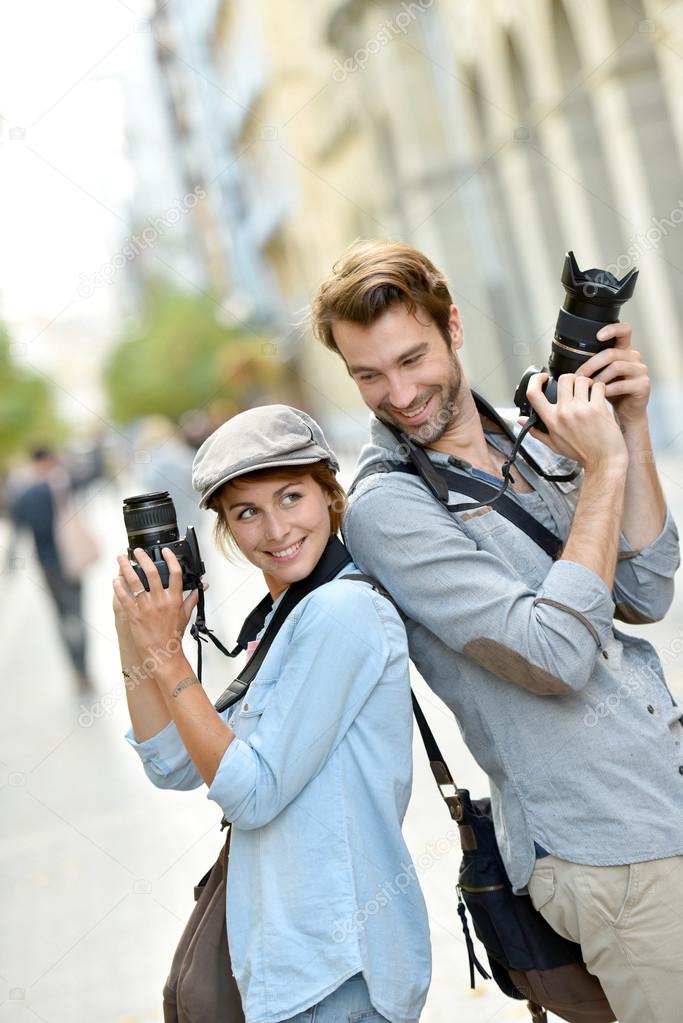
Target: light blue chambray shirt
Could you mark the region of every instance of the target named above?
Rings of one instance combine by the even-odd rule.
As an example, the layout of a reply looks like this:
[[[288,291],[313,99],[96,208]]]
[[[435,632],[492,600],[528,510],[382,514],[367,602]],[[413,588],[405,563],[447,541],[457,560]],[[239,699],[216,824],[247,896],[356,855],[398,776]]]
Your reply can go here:
[[[412,786],[412,718],[406,633],[394,606],[364,582],[342,580],[355,566],[350,564],[336,578],[307,595],[286,618],[243,700],[221,715],[235,731],[207,794],[232,823],[227,893],[227,930],[233,969],[242,998],[247,1023],[275,1023],[309,1008],[358,972],[363,972],[374,1007],[392,1023],[418,1021],[429,987],[431,963],[428,921],[424,900],[401,829]],[[132,729],[125,736],[141,757],[147,777],[160,788],[191,789],[203,784],[172,722],[151,739],[136,743]]]
[[[614,865],[683,854],[683,711],[668,690],[659,658],[648,641],[616,630],[614,617],[639,625],[662,618],[670,605],[679,557],[678,535],[670,512],[659,535],[644,549],[635,551],[622,534],[613,591],[589,568],[568,560],[553,561],[533,540],[490,507],[452,513],[439,504],[419,478],[399,473],[369,474],[352,494],[342,530],[354,561],[388,590],[406,614],[411,657],[424,678],[455,714],[467,746],[489,778],[496,835],[511,882],[523,891],[535,864],[535,843],[560,858],[583,864]],[[568,536],[582,480],[556,484],[546,481],[518,457],[515,468],[533,487],[533,493],[507,493],[562,540]],[[361,454],[359,467],[395,459],[396,442],[390,432],[373,416],[370,441]],[[531,436],[523,444],[549,474],[566,474],[574,465]],[[425,449],[432,462],[471,475],[472,466],[443,452]],[[486,431],[488,441],[506,455],[512,446],[502,432]],[[453,485],[449,502],[468,501]]]

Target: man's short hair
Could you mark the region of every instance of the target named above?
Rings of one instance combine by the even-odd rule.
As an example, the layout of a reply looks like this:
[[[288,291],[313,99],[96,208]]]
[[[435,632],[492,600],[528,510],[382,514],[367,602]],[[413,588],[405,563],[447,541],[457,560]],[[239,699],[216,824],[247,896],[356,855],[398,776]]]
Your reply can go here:
[[[340,353],[333,334],[334,322],[347,321],[368,327],[391,307],[401,304],[413,315],[419,308],[425,311],[435,323],[446,342],[450,346],[449,319],[452,300],[446,278],[423,253],[405,244],[381,240],[356,241],[334,265],[331,272],[320,284],[311,303],[310,318],[313,335],[332,351]]]

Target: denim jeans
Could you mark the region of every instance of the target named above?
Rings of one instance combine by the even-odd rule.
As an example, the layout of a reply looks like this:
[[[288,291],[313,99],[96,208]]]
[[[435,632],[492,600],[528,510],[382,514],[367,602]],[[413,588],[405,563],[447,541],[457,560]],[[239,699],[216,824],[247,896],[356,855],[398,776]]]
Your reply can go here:
[[[389,1023],[372,1005],[362,973],[358,973],[349,979],[333,992],[317,1004],[282,1023]]]

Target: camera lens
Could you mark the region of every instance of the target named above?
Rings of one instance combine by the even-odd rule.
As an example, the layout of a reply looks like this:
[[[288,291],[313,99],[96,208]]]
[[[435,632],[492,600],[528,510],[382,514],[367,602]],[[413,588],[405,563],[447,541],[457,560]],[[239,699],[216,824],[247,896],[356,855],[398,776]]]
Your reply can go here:
[[[130,550],[139,547],[148,548],[154,545],[163,545],[178,540],[179,535],[174,504],[168,492],[163,491],[128,497],[123,501],[123,513]]]
[[[558,316],[549,363],[550,374],[556,379],[564,373],[573,373],[594,354],[615,344],[614,340],[602,343],[597,340],[596,333],[606,324],[618,321],[621,307],[633,294],[638,273],[635,269],[619,280],[608,271],[595,268],[584,271],[580,270],[571,250],[566,256],[561,278],[565,293],[565,300]]]

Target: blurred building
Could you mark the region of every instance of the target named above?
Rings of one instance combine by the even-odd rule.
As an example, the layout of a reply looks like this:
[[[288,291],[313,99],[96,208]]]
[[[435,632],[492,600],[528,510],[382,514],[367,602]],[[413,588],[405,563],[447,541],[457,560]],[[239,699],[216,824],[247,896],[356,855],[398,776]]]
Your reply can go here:
[[[126,210],[131,229],[128,241],[136,246],[135,237],[140,240],[135,257],[127,261],[125,272],[116,280],[123,305],[137,311],[151,277],[165,275],[176,286],[208,287],[210,279],[210,258],[207,252],[210,235],[198,221],[197,207],[184,209],[183,201],[198,184],[187,171],[184,140],[179,129],[176,112],[167,99],[162,71],[157,60],[159,44],[152,31],[152,21],[141,19],[133,39],[136,47],[135,59],[130,61],[122,78],[126,115],[126,152],[134,173]]]
[[[187,191],[197,190],[202,198],[194,209],[193,227],[200,237],[207,286],[220,301],[226,321],[272,323],[276,317],[276,291],[267,285],[270,265],[260,258],[259,236],[266,211],[264,202],[258,209],[259,223],[253,216],[255,210],[248,193],[260,191],[246,176],[244,166],[240,163],[239,138],[245,107],[240,95],[250,86],[244,73],[254,62],[248,50],[238,72],[246,80],[237,86],[225,81],[222,66],[215,60],[215,30],[220,11],[218,0],[195,4],[185,0],[172,4],[157,0],[153,21],[153,34],[159,79],[180,169]]]
[[[335,358],[291,329],[316,284],[345,246],[359,236],[399,237],[423,249],[447,274],[465,322],[464,362],[474,385],[498,402],[509,405],[516,381],[530,362],[545,362],[562,293],[559,277],[565,250],[573,248],[582,267],[607,266],[620,276],[636,263],[642,268],[636,295],[625,311],[655,379],[658,437],[667,442],[669,414],[679,405],[683,381],[683,288],[683,190],[683,0],[520,0],[515,4],[469,0],[323,0],[306,8],[289,0],[209,0],[202,4],[159,5],[155,35],[185,164],[210,192],[205,231],[230,294],[250,312],[255,309],[283,330],[282,358],[294,357],[314,407],[339,429],[364,429],[365,418],[353,387]]]

